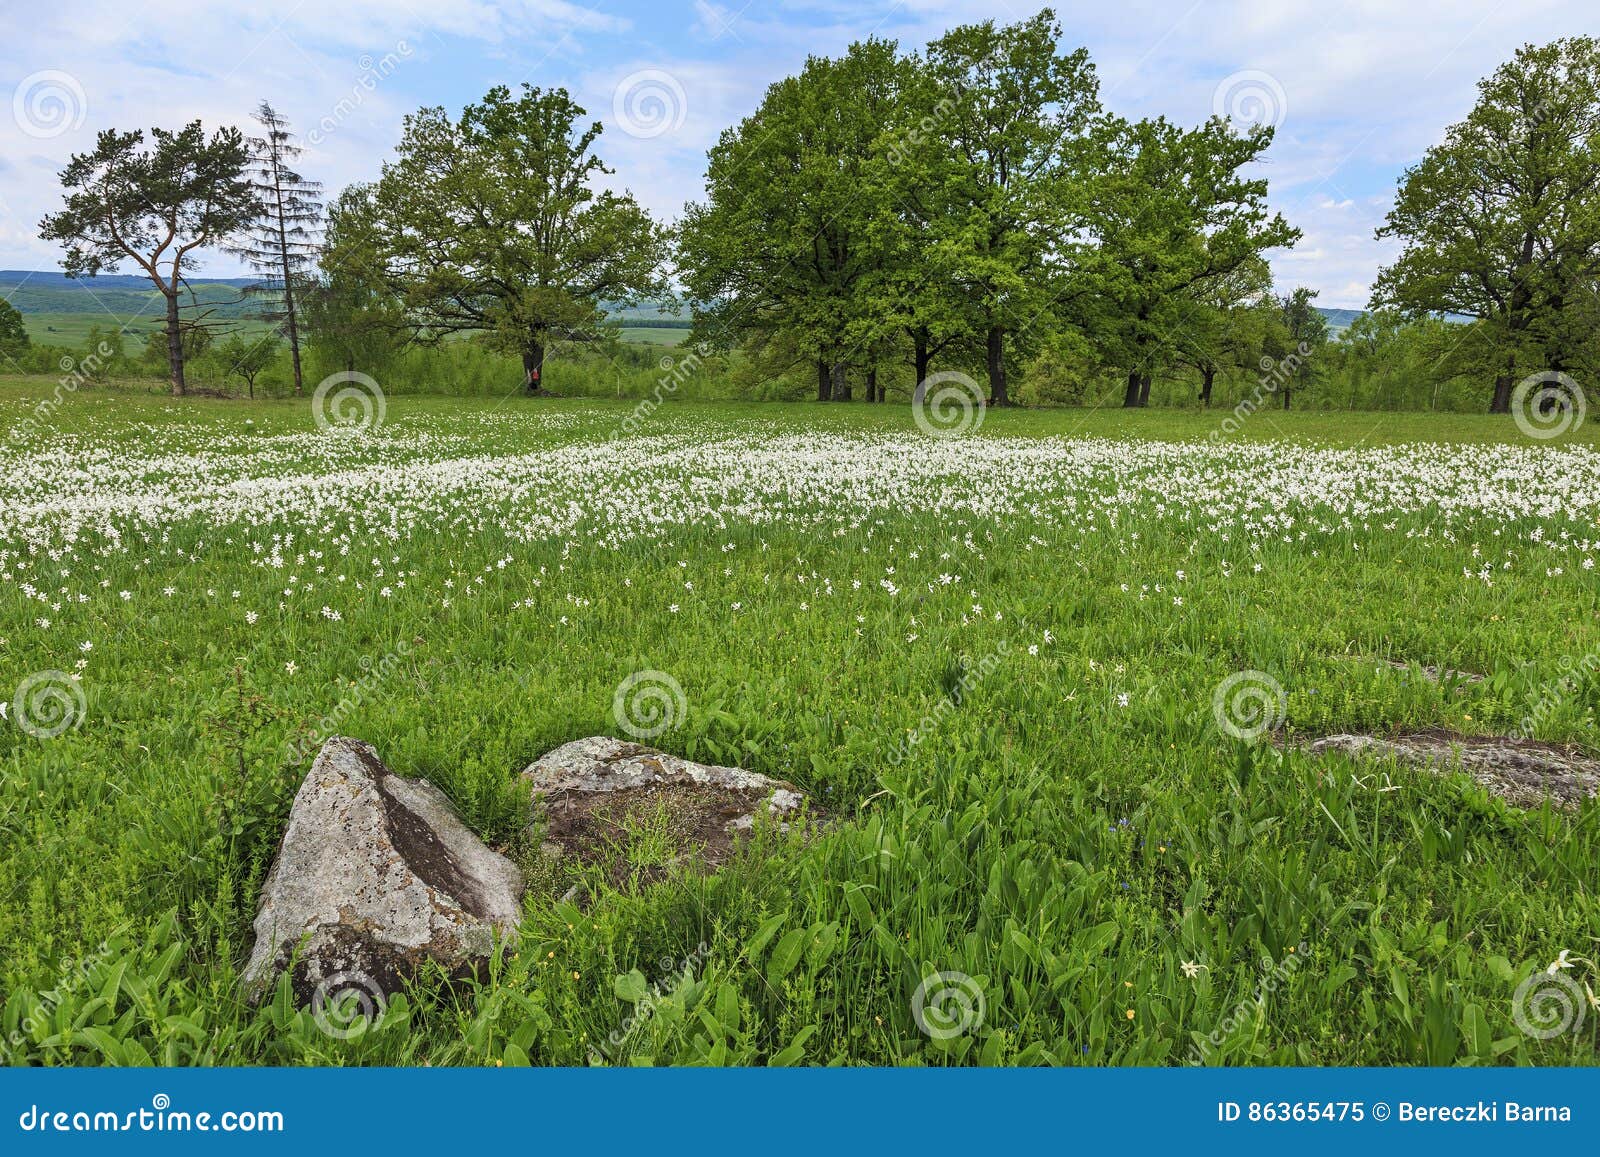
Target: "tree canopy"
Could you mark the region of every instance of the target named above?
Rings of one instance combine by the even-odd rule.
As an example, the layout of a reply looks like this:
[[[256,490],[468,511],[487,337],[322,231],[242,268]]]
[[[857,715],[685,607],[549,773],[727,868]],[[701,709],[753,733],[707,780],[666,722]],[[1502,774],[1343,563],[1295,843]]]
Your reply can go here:
[[[208,140],[198,120],[179,130],[152,129],[148,148],[143,131],[101,131],[92,152],[74,155],[59,177],[67,192],[64,208],[41,221],[41,237],[65,245],[64,270],[71,276],[91,276],[131,260],[148,275],[165,298],[169,380],[173,394],[185,393],[183,327],[178,297],[199,250],[223,243],[258,212],[255,191],[244,173],[249,153],[238,128],[221,127]]]
[[[1541,46],[1528,45],[1479,84],[1479,98],[1470,113],[1402,177],[1395,204],[1377,236],[1399,238],[1406,246],[1395,263],[1382,271],[1372,293],[1374,308],[1394,308],[1414,317],[1434,313],[1466,314],[1487,327],[1499,357],[1490,409],[1508,411],[1515,378],[1528,369],[1562,371],[1592,348],[1592,336],[1573,325],[1574,314],[1590,308],[1600,276],[1600,40],[1576,36]]]
[[[453,120],[443,108],[426,108],[406,118],[402,140],[372,192],[371,262],[423,341],[472,331],[521,356],[528,391],[541,390],[545,354],[553,342],[591,342],[601,337],[608,306],[666,293],[667,233],[627,194],[598,188],[599,179],[611,172],[594,150],[603,128],[599,122],[580,125],[585,113],[563,89],[544,90],[525,84],[519,94],[499,85]],[[342,258],[336,242],[330,244],[326,261],[336,265]]]

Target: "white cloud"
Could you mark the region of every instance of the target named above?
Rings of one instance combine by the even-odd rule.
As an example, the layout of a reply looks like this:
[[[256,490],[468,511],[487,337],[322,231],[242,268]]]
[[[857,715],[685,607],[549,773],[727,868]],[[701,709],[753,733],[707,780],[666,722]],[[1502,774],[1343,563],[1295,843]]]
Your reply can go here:
[[[839,53],[851,40],[878,34],[916,50],[952,25],[974,19],[1023,19],[1036,7],[1004,0],[908,0],[864,6],[854,0],[787,0],[782,4],[695,0],[691,9],[635,0],[602,11],[564,0],[341,0],[337,7],[297,0],[262,9],[194,5],[187,0],[61,0],[31,10],[0,44],[0,75],[18,79],[43,69],[66,70],[84,87],[82,128],[47,140],[28,136],[0,106],[0,266],[54,267],[59,254],[34,236],[36,221],[60,199],[54,173],[101,128],[180,123],[198,116],[208,124],[237,123],[266,95],[305,133],[346,103],[335,128],[308,153],[303,168],[333,189],[374,176],[399,135],[401,117],[425,103],[458,108],[496,82],[566,83],[607,129],[602,151],[618,170],[612,180],[669,219],[701,193],[705,151],[723,129],[755,109],[768,84],[798,69],[808,53]],[[1321,289],[1325,304],[1360,305],[1375,271],[1395,250],[1372,239],[1401,171],[1471,106],[1475,83],[1524,43],[1593,30],[1590,0],[1463,0],[1447,8],[1385,0],[1168,3],[1130,0],[1120,4],[1058,3],[1066,46],[1087,45],[1097,65],[1106,102],[1115,112],[1194,123],[1210,115],[1219,84],[1242,71],[1265,72],[1281,90],[1283,121],[1265,164],[1272,204],[1306,233],[1298,253],[1275,261],[1281,281]],[[612,97],[621,78],[649,68],[668,72],[684,92],[681,124],[655,137],[630,137],[615,120]],[[363,75],[362,56],[380,59],[403,42],[411,50],[391,75],[349,106]]]

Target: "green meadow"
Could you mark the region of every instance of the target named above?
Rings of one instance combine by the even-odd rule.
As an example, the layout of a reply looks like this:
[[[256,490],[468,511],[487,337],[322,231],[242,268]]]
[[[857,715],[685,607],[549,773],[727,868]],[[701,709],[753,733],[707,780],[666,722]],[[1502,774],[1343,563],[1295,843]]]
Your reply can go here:
[[[1600,645],[1600,462],[1591,425],[1544,443],[1491,416],[1261,413],[1219,436],[1222,413],[1000,410],[975,414],[958,438],[929,436],[906,407],[670,403],[643,413],[635,400],[389,398],[365,428],[319,422],[310,402],[185,399],[86,388],[59,397],[52,379],[0,379],[0,427],[37,423],[0,450],[0,692],[53,686],[65,726],[25,729],[16,704],[0,726],[0,1039],[10,1061],[49,1064],[1592,1064],[1598,1021],[1544,1040],[1518,1027],[1517,991],[1559,957],[1594,957],[1599,808],[1515,810],[1459,775],[1308,756],[1300,741],[1333,732],[1507,734],[1561,686],[1535,737],[1589,746],[1600,692],[1566,676]],[[520,936],[476,984],[425,975],[356,1035],[332,1037],[282,988],[255,1007],[238,986],[258,893],[306,766],[295,754],[333,720],[400,772],[439,784],[474,831],[522,864],[530,882]],[[812,819],[786,834],[759,832],[715,875],[669,859],[648,817],[621,836],[622,877],[540,861],[537,817],[517,772],[563,741],[619,732],[615,691],[643,671],[681,691],[656,747],[789,780],[810,796]],[[954,976],[973,1018],[953,1037],[919,1031],[918,995]],[[1254,681],[1267,727],[1247,726],[1218,690],[1236,675]],[[1484,676],[1431,681],[1424,664]]]

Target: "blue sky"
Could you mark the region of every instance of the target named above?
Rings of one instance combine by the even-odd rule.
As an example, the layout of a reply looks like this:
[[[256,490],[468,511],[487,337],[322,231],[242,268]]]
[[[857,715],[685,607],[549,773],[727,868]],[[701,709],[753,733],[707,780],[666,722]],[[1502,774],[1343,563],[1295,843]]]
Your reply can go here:
[[[917,48],[952,25],[985,18],[1022,19],[1038,8],[1015,0],[862,0],[600,1],[534,0],[287,0],[253,11],[181,0],[57,0],[28,6],[0,43],[0,184],[0,268],[57,268],[59,252],[36,237],[36,223],[60,198],[55,175],[71,153],[88,148],[97,129],[204,122],[246,124],[250,110],[265,96],[305,134],[316,133],[301,168],[333,189],[374,176],[398,138],[403,115],[425,104],[458,109],[496,83],[566,86],[606,128],[601,152],[617,168],[613,181],[669,220],[701,191],[705,152],[723,128],[752,111],[769,83],[799,68],[808,54],[830,55],[871,34]],[[1055,4],[1067,47],[1087,46],[1100,71],[1104,102],[1117,113],[1197,123],[1218,107],[1280,123],[1265,168],[1274,205],[1306,233],[1298,248],[1273,260],[1280,285],[1315,287],[1324,305],[1360,307],[1376,270],[1394,251],[1373,239],[1402,170],[1472,104],[1475,83],[1523,43],[1598,30],[1593,0],[1270,3],[1103,1]],[[240,271],[226,256],[210,255],[201,270],[219,276]]]

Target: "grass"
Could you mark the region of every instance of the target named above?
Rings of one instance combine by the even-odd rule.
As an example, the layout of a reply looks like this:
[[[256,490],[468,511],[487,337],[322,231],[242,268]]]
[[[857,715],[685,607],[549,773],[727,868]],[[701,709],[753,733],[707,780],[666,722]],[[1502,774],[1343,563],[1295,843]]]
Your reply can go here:
[[[164,321],[157,301],[153,312],[127,315],[96,311],[77,313],[27,313],[23,314],[24,328],[33,342],[76,349],[86,347],[91,331],[121,330],[129,353],[138,354],[150,340],[165,341]],[[622,342],[672,347],[680,344],[688,331],[684,329],[641,326],[623,326],[620,335]],[[219,343],[235,333],[250,339],[265,337],[274,327],[267,322],[245,318],[223,318],[214,320],[213,335]]]
[[[673,347],[679,345],[688,334],[688,330],[680,328],[629,326],[623,326],[620,334],[622,342]]]
[[[165,342],[164,317],[158,312],[136,315],[119,315],[100,312],[76,313],[28,313],[23,315],[24,327],[31,340],[37,343],[72,348],[86,348],[92,330],[122,332],[127,352],[137,355],[151,340]],[[253,339],[266,336],[273,327],[268,323],[252,319],[227,318],[216,320],[212,332],[216,341],[224,341],[234,333]]]
[[[1,1036],[13,1060],[50,1063],[526,1063],[1183,1064],[1595,1063],[1595,1026],[1540,1041],[1516,1028],[1513,994],[1563,950],[1594,957],[1596,810],[1514,812],[1459,778],[1312,760],[1286,744],[1237,740],[1217,726],[1212,694],[1231,673],[1258,671],[1282,688],[1283,736],[1426,727],[1503,734],[1600,639],[1594,571],[1600,479],[1589,426],[1559,449],[1528,442],[1504,418],[1261,413],[1211,451],[1216,414],[997,411],[964,443],[921,438],[904,407],[669,403],[611,445],[633,402],[389,398],[386,423],[370,434],[318,433],[308,403],[192,401],[88,390],[68,397],[36,438],[0,452],[0,691],[39,671],[77,672],[86,707],[78,725],[46,740],[0,722]],[[363,1034],[336,1040],[287,998],[247,1008],[236,983],[260,884],[304,768],[286,754],[341,703],[339,729],[374,742],[394,770],[433,779],[486,839],[535,868],[516,771],[564,740],[618,732],[612,693],[641,669],[670,674],[684,698],[662,748],[795,781],[839,820],[810,836],[762,837],[714,878],[678,872],[645,887],[590,878],[587,907],[557,901],[569,881],[534,872],[519,951],[480,986],[449,989],[426,977]],[[983,1006],[982,1022],[948,1038],[919,1032],[915,998],[931,986]],[[1541,739],[1589,742],[1600,697],[1583,685],[1540,724]],[[0,424],[13,427],[52,383],[0,380]],[[1485,683],[1440,687],[1384,659],[1476,670]],[[659,861],[658,832],[635,833],[637,863]],[[390,679],[362,680],[403,642],[407,653]]]

